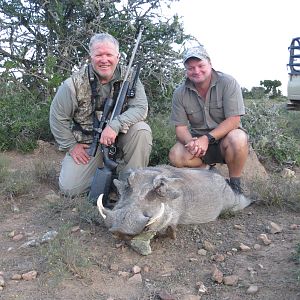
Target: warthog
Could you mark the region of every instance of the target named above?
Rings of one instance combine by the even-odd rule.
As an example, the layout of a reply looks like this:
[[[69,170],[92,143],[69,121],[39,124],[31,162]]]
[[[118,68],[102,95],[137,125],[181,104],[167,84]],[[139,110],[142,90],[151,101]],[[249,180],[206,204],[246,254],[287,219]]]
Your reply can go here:
[[[99,197],[97,204],[101,215],[104,219],[105,224],[110,231],[122,238],[131,238],[146,231],[163,233],[170,232],[174,234],[177,224],[195,224],[204,223],[215,220],[222,212],[227,210],[236,211],[240,210],[248,206],[252,202],[247,198],[240,194],[235,194],[224,178],[220,175],[212,171],[198,169],[182,168],[176,168],[169,166],[158,166],[139,169],[132,172],[126,181],[120,181],[115,179],[114,183],[118,190],[120,197],[114,208],[111,210],[103,207],[102,202],[102,196]]]

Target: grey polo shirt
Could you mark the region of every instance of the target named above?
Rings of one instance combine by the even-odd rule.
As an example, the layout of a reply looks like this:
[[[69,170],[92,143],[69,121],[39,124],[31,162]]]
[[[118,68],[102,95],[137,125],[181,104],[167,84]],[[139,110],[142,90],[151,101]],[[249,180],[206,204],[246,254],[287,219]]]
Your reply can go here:
[[[171,121],[175,126],[189,126],[192,136],[197,136],[205,134],[218,126],[222,121],[231,116],[244,115],[245,111],[244,103],[241,89],[237,81],[231,76],[218,71],[212,70],[212,80],[204,101],[198,93],[192,82],[188,78],[174,91],[172,104]]]

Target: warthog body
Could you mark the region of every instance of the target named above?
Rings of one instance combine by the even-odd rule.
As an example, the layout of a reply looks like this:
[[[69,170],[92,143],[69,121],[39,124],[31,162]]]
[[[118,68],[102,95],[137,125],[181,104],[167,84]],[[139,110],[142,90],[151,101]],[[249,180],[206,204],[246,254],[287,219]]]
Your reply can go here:
[[[101,204],[101,196],[99,197],[98,204],[100,212],[104,219],[106,225],[111,232],[124,236],[134,236],[146,231],[157,232],[163,232],[170,227],[175,229],[178,224],[195,224],[204,223],[215,220],[223,211],[230,210],[235,211],[243,209],[252,202],[242,195],[236,195],[222,176],[212,171],[198,169],[180,168],[176,168],[168,166],[159,166],[155,167],[150,167],[133,171],[128,178],[127,182],[123,181],[113,180],[120,194],[120,198],[115,207],[111,210],[104,208]]]

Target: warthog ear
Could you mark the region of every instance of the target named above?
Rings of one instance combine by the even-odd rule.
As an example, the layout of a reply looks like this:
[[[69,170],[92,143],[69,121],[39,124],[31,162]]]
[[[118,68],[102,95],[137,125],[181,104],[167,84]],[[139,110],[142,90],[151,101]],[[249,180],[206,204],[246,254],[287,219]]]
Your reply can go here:
[[[181,179],[177,178],[172,178],[161,175],[159,175],[155,177],[153,181],[153,187],[157,193],[158,194],[163,197],[165,197],[167,196],[171,198],[172,199],[179,197],[180,193],[176,188],[175,183],[179,181]]]
[[[120,195],[122,192],[126,187],[126,182],[118,180],[119,179],[114,179],[113,182],[117,189]]]

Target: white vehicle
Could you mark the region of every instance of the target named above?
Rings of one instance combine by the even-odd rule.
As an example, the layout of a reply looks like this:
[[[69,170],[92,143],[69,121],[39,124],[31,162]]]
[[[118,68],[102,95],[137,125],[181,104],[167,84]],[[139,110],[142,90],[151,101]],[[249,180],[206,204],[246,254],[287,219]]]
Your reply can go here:
[[[300,37],[296,37],[298,38],[293,38],[293,39],[289,48],[288,47],[290,54],[289,62],[288,66],[290,71],[289,74],[289,78],[287,90],[287,96],[290,103],[287,104],[287,109],[290,110],[300,110]]]

